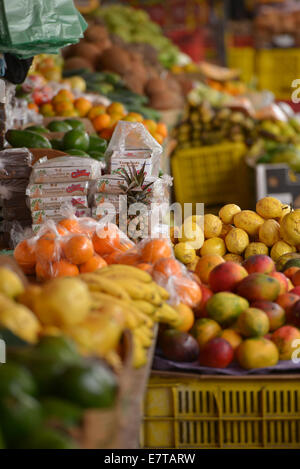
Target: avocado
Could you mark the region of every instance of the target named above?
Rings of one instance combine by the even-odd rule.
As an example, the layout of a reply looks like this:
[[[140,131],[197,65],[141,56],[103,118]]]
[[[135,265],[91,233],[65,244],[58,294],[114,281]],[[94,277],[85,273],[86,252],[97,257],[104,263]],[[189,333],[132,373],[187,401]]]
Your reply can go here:
[[[69,149],[71,150],[67,150],[67,153],[72,156],[76,156],[85,157],[89,158],[90,156],[89,154],[81,150],[75,149]]]
[[[97,136],[91,135],[89,140],[89,144],[88,151],[95,151],[103,153],[106,151],[107,147],[107,141]]]
[[[104,163],[106,162],[105,157],[106,156],[102,153],[97,151],[89,151],[88,149],[90,157],[98,161],[100,161]]]
[[[59,121],[53,120],[48,124],[47,129],[51,131],[52,132],[67,132],[70,130],[72,130],[72,126],[65,121]]]
[[[88,149],[89,145],[89,136],[87,132],[80,130],[74,129],[69,131],[64,135],[63,140],[63,149],[65,150],[72,149],[76,149],[80,150],[85,151]]]
[[[61,431],[56,430],[51,428],[39,428],[38,430],[29,436],[25,442],[20,445],[20,449],[77,449],[77,446],[74,440],[67,435]]]
[[[113,406],[115,402],[117,389],[117,383],[115,375],[110,371],[106,365],[98,362],[92,362],[79,365],[74,365],[70,367],[58,377],[56,388],[60,396],[73,402],[84,408],[108,408]]]
[[[37,391],[37,387],[33,377],[31,373],[27,369],[21,365],[17,363],[12,362],[8,362],[8,363],[0,365],[0,398],[6,396],[11,396],[20,391],[31,395],[35,395]]]
[[[30,395],[20,392],[14,394],[16,395],[7,396],[0,399],[0,418],[4,439],[8,444],[13,446],[19,442],[30,433],[36,430],[42,423],[42,408],[39,402]]]
[[[35,125],[33,125],[28,127],[27,126],[26,130],[34,132],[40,134],[45,134],[49,133],[48,129],[44,128],[46,127]]]
[[[79,424],[83,414],[83,410],[76,405],[68,401],[54,397],[45,397],[41,402],[43,408],[44,418],[47,420],[57,420],[62,421],[64,425],[69,426],[74,426]]]
[[[44,136],[34,132],[26,130],[11,129],[6,132],[6,139],[11,146],[17,148],[23,147],[32,148],[51,148],[50,141]]]
[[[85,127],[83,123],[80,120],[76,119],[65,119],[64,122],[71,126],[73,130],[74,129],[84,131],[85,131]]]
[[[50,143],[53,149],[60,150],[64,149],[63,148],[63,145],[61,140],[57,139],[50,139]]]

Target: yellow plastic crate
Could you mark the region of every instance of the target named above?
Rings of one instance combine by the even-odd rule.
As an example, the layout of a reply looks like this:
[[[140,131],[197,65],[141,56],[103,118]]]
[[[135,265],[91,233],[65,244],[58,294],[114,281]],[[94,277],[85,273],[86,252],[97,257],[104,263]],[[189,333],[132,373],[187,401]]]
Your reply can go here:
[[[229,68],[236,69],[241,71],[241,78],[243,82],[249,83],[255,74],[255,52],[254,48],[250,47],[228,47],[227,52],[227,59]]]
[[[174,188],[176,201],[182,204],[187,203],[204,203],[208,205],[213,205],[231,203],[236,203],[240,205],[244,208],[249,208],[250,189],[249,170],[245,162],[246,147],[242,144],[238,143],[221,143],[223,144],[186,149],[176,151],[171,160],[172,173],[174,178]]]
[[[300,375],[254,376],[238,377],[185,375],[177,373],[165,373],[154,372],[149,383],[144,402],[144,421],[141,433],[141,446],[148,448],[217,449],[262,448],[300,448]]]
[[[291,87],[292,82],[300,76],[300,48],[293,48],[291,49],[283,49],[261,50],[256,52],[256,74],[258,81],[258,85],[260,89],[266,89],[273,92],[277,99],[290,100],[292,94],[295,89]]]

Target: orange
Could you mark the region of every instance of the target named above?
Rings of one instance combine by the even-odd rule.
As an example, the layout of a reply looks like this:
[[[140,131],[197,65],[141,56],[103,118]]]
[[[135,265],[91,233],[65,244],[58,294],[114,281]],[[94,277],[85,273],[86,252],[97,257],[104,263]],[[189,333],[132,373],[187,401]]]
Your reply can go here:
[[[74,111],[74,107],[72,102],[68,101],[62,101],[55,104],[54,105],[54,109],[57,115],[62,116],[69,116],[69,112],[70,113]]]
[[[182,266],[176,259],[172,258],[163,258],[156,262],[154,266],[154,273],[163,275],[167,277],[172,276],[170,275],[177,276],[181,276],[182,274]]]
[[[156,129],[156,133],[160,134],[163,138],[166,138],[168,134],[167,126],[163,123],[158,123]]]
[[[128,251],[128,250],[133,248],[136,245],[133,242],[129,241],[127,241],[123,242],[125,241],[121,242],[118,248],[120,252],[124,252]]]
[[[105,113],[105,114],[98,115],[98,116],[94,118],[92,122],[94,127],[97,132],[99,132],[109,127],[111,122],[111,118],[110,115]]]
[[[52,104],[51,103],[47,103],[40,106],[39,111],[43,116],[47,117],[51,117],[55,116],[55,112]]]
[[[142,123],[143,121],[143,116],[141,114],[134,112],[129,112],[126,117],[127,119],[129,118],[133,119],[134,122],[138,122]]]
[[[79,97],[81,98],[77,98],[74,102],[74,106],[76,110],[77,109],[80,117],[85,117],[91,109],[92,107],[92,103],[87,99],[83,97]]]
[[[103,267],[107,266],[107,262],[101,257],[98,255],[96,254],[92,257],[86,262],[80,265],[80,273],[84,273],[93,272]]]
[[[125,265],[132,265],[134,266],[140,263],[141,263],[141,258],[139,252],[135,249],[131,249],[124,253],[120,253],[115,259],[115,263]]]
[[[95,251],[101,256],[105,254],[109,254],[116,249],[118,249],[120,245],[120,237],[118,229],[115,225],[110,225],[97,230],[93,237],[93,242]]]
[[[163,258],[170,258],[172,255],[172,250],[170,245],[167,239],[154,239],[145,243],[142,248],[141,253],[141,257],[144,262],[153,264],[159,260]]]
[[[182,332],[188,332],[192,327],[194,323],[195,319],[193,311],[190,307],[185,304],[180,303],[179,305],[175,306],[176,311],[179,313],[180,319],[180,324],[176,327],[174,328]]]
[[[299,267],[293,266],[295,267],[291,267],[285,270],[283,273],[287,278],[292,279],[293,276],[299,269],[300,271]]]
[[[196,282],[191,279],[187,277],[173,277],[173,286],[177,297],[180,302],[192,308],[196,307],[200,304],[202,297],[202,293],[200,287]]]
[[[136,267],[144,271],[149,273],[151,275],[153,270],[153,266],[151,264],[145,263],[140,263],[136,265]]]
[[[51,277],[51,269],[52,267],[50,263],[37,262],[35,269],[37,279],[40,281],[42,281],[49,280]]]
[[[67,230],[72,233],[81,233],[81,231],[79,223],[77,219],[67,218],[60,221],[59,222],[56,229],[63,228]]]
[[[59,260],[61,261],[54,262],[51,269],[50,268],[51,276],[54,277],[71,277],[79,275],[79,270],[77,266],[63,259]]]
[[[63,249],[67,260],[73,264],[82,264],[87,262],[93,257],[94,253],[94,249],[92,241],[87,237],[83,235],[73,235],[65,244]]]
[[[75,98],[72,92],[67,89],[61,89],[52,100],[54,103],[67,100],[72,101],[74,101]]]
[[[98,135],[102,138],[106,140],[110,140],[111,137],[113,133],[114,129],[115,128],[108,128],[106,129],[102,129],[104,130],[100,131]]]
[[[34,111],[39,112],[39,108],[36,103],[30,102],[32,103],[28,103],[28,107],[27,105],[28,109],[36,110]]]
[[[40,262],[45,263],[55,261],[59,259],[60,255],[61,248],[60,247],[60,243],[55,239],[49,236],[50,237],[42,237],[37,241],[36,246],[36,256],[37,262]]]
[[[144,125],[151,134],[155,133],[157,129],[157,124],[154,120],[150,119],[145,119],[143,122]]]
[[[117,263],[116,258],[121,254],[117,251],[115,251],[110,254],[105,255],[103,256],[105,260],[108,265],[115,264]]]
[[[195,271],[196,275],[198,275],[200,279],[203,283],[208,284],[209,278],[210,273],[213,268],[221,263],[225,262],[223,258],[221,256],[217,255],[212,255],[208,254],[200,258],[197,264]]]
[[[163,143],[164,139],[162,135],[157,133],[154,133],[153,136],[157,142],[161,145]]]
[[[122,103],[116,102],[112,102],[106,109],[107,113],[110,114],[118,114],[125,115],[126,113],[125,107],[124,107]]]
[[[92,120],[98,116],[102,114],[106,113],[106,109],[104,105],[100,104],[100,105],[93,106],[88,113],[87,117],[91,120]]]
[[[35,247],[27,242],[27,240],[23,240],[17,245],[14,251],[14,257],[18,264],[21,265],[26,266],[29,268],[35,267],[36,261]]]

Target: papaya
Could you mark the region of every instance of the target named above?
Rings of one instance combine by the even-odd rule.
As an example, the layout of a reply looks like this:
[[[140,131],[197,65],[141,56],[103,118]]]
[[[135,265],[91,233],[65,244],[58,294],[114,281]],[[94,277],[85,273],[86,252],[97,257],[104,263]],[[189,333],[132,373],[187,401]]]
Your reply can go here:
[[[6,132],[6,139],[11,146],[17,148],[23,147],[32,148],[51,148],[50,141],[44,136],[40,134],[31,131],[25,130],[11,129]]]
[[[238,348],[236,354],[237,359],[241,367],[248,370],[251,369],[268,367],[276,365],[279,359],[279,353],[277,348],[274,343],[269,340],[262,337],[252,337],[242,342]]]
[[[229,292],[219,292],[214,295],[207,301],[206,305],[206,309],[209,317],[213,319],[223,326],[227,326],[235,322],[235,321],[241,313],[249,307],[248,301],[244,298],[233,293]]]

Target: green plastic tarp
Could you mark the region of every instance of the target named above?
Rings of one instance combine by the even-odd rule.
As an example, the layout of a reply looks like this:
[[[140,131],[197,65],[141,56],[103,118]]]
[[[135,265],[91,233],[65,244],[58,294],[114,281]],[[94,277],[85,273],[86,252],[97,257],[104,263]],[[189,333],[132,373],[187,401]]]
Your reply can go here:
[[[0,53],[7,52],[14,54],[20,58],[27,58],[42,53],[58,53],[59,49],[67,45],[78,42],[87,26],[87,24],[74,5],[73,0],[0,0]]]

